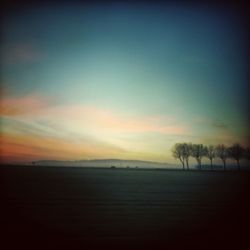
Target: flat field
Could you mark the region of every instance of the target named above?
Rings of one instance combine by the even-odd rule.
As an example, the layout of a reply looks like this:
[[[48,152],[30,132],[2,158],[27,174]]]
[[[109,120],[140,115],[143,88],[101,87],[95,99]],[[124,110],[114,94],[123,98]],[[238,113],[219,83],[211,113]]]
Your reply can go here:
[[[1,184],[1,214],[2,242],[8,245],[8,249],[14,249],[15,245],[35,249],[40,247],[44,249],[52,248],[57,249],[64,247],[71,249],[77,247],[84,249],[134,249],[181,249],[189,247],[200,249],[220,249],[231,246],[238,247],[249,244],[250,212],[249,200],[250,194],[250,172],[196,171],[133,169],[115,169],[56,167],[0,166]]]

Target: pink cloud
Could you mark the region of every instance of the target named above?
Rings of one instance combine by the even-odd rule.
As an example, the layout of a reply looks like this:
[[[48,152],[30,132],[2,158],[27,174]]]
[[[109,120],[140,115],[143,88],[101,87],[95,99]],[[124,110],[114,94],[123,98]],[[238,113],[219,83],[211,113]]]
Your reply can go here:
[[[28,114],[34,114],[38,112],[40,110],[48,107],[51,100],[48,98],[44,99],[46,98],[34,94],[32,95],[21,97],[3,97],[0,104],[0,115],[5,116],[18,116]]]
[[[7,47],[3,52],[3,63],[13,64],[20,63],[31,63],[39,61],[43,56],[42,54],[33,44],[29,43],[20,43],[18,44],[12,45]]]
[[[86,129],[94,131],[113,133],[149,133],[178,134],[184,134],[188,128],[181,124],[177,124],[177,122],[174,118],[170,118],[166,116],[133,116],[128,113],[121,113],[117,111],[109,109],[99,108],[94,106],[78,105],[55,105],[56,101],[42,96],[33,94],[25,97],[8,97],[3,99],[0,106],[0,114],[4,116],[24,116],[33,120],[42,119],[55,122],[72,127],[81,127],[83,131]]]
[[[112,156],[123,153],[123,150],[115,146],[110,145],[103,143],[91,141],[81,141],[77,143],[61,138],[43,137],[31,135],[14,135],[6,133],[1,135],[0,154],[0,160],[5,162],[11,161],[15,158],[19,161],[27,161],[43,159],[53,159],[66,160],[83,159],[87,157],[97,157],[95,156],[104,157],[107,155]]]
[[[59,106],[46,112],[50,116],[56,117],[59,119],[65,119],[82,125],[83,129],[85,127],[96,128],[96,129],[114,132],[129,133],[140,133],[155,132],[167,134],[180,134],[184,133],[188,129],[181,125],[176,125],[175,119],[170,119],[166,117],[146,116],[141,117],[137,117],[131,116],[127,114],[121,114],[112,110],[98,108],[91,106],[72,105],[74,106]]]
[[[177,124],[176,119],[166,116],[135,116],[128,113],[121,113],[116,110],[84,105],[66,105],[60,104],[57,100],[36,94],[22,97],[10,97],[6,96],[1,100],[0,107],[0,115],[4,118],[8,117],[8,126],[4,127],[1,139],[0,152],[0,158],[8,160],[15,156],[17,160],[53,159],[79,159],[87,157],[98,157],[102,158],[109,157],[132,157],[135,150],[136,157],[151,157],[148,152],[148,142],[142,141],[131,147],[130,135],[148,134],[153,137],[155,132],[161,135],[181,135],[185,134],[188,128],[181,124]],[[118,138],[121,134],[125,138],[121,140]],[[19,119],[21,123],[16,123]],[[23,124],[25,129],[21,129]]]

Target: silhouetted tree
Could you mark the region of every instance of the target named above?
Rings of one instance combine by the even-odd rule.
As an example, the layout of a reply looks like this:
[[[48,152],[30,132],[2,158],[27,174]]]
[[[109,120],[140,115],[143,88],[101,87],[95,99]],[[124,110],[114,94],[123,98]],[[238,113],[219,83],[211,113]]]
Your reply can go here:
[[[216,147],[216,156],[222,160],[224,168],[225,171],[226,169],[226,160],[228,157],[228,152],[226,146],[222,144],[221,144],[217,146]]]
[[[205,147],[201,144],[193,144],[192,146],[191,155],[196,159],[198,164],[198,167],[201,171],[201,161],[204,156],[206,156],[206,147]]]
[[[246,147],[245,151],[244,152],[244,158],[248,160],[249,162],[250,160],[250,147]]]
[[[172,153],[174,157],[175,158],[180,160],[182,164],[183,168],[184,171],[184,149],[183,144],[179,143],[176,143],[173,148],[172,151]]]
[[[211,166],[211,170],[213,170],[213,160],[215,157],[215,147],[213,145],[209,145],[207,148],[206,153],[206,157],[210,160]]]
[[[186,144],[188,143],[184,143],[182,144],[183,148],[183,157],[186,162],[187,169],[189,170],[189,157],[191,156],[192,150],[192,144],[190,143]]]
[[[228,149],[228,153],[229,157],[230,157],[236,160],[237,164],[237,167],[239,171],[240,169],[240,160],[243,156],[244,152],[244,148],[243,147],[242,148],[240,144],[236,143],[234,144],[230,147]]]

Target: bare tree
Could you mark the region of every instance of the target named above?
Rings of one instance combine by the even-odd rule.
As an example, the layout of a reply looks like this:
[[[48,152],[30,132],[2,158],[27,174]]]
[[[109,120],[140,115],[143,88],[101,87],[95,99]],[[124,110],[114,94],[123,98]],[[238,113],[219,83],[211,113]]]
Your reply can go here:
[[[185,169],[184,162],[184,149],[183,144],[179,143],[176,143],[173,148],[172,151],[172,153],[174,157],[175,158],[180,160],[182,164],[183,168],[183,170]]]
[[[244,148],[238,143],[233,144],[230,148],[229,146],[228,151],[229,157],[230,157],[236,160],[237,164],[237,167],[239,171],[240,169],[240,159],[243,157],[244,153]]]
[[[216,155],[215,154],[215,147],[213,145],[210,145],[207,147],[206,154],[207,152],[206,157],[210,160],[211,166],[211,170],[213,170],[213,159],[214,159]]]
[[[192,150],[192,144],[190,143],[184,143],[182,144],[183,148],[183,155],[184,159],[186,162],[187,169],[189,170],[189,157],[191,156]]]
[[[248,160],[249,162],[250,160],[250,147],[246,147],[244,153],[244,158]]]
[[[206,147],[205,147],[201,144],[193,144],[192,147],[191,155],[196,159],[198,164],[198,167],[201,171],[201,162],[202,158],[206,155]]]
[[[228,157],[228,151],[225,145],[223,144],[219,144],[221,145],[216,146],[216,156],[222,160],[223,164],[224,170],[226,170],[226,160]]]

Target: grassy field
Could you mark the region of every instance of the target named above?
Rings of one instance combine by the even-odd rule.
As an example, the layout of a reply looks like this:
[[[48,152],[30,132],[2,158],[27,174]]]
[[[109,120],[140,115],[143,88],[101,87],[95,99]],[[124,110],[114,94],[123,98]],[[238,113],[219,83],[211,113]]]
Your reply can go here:
[[[59,249],[66,246],[69,250],[73,247],[81,247],[81,249],[106,249],[107,247],[117,249],[130,249],[134,248],[151,249],[181,249],[189,247],[200,249],[221,249],[228,246],[239,247],[248,242],[250,223],[249,209],[250,185],[250,172],[222,172],[200,171],[115,169],[98,169],[55,167],[0,166],[1,184],[1,216],[2,238],[10,247],[25,245],[26,249],[49,248]]]

